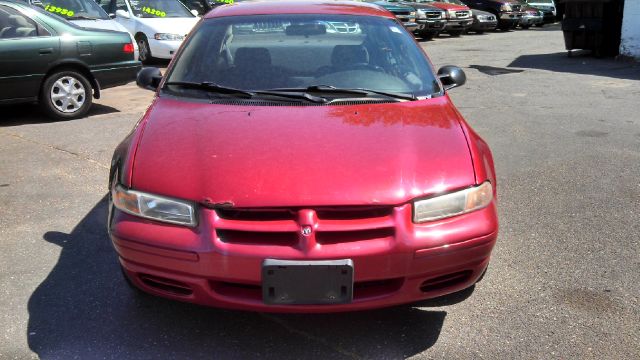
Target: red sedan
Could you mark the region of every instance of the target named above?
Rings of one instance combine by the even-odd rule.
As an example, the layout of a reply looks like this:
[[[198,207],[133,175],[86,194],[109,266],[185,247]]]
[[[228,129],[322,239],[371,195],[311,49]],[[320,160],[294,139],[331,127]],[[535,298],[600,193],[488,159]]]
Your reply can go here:
[[[155,67],[141,70],[137,85],[156,91],[156,97],[141,120],[114,153],[110,175],[109,232],[129,283],[153,295],[211,306],[270,312],[326,312],[360,310],[414,302],[459,291],[473,285],[487,268],[497,235],[496,180],[491,153],[486,143],[470,128],[447,96],[447,90],[466,82],[463,71],[448,65],[436,73],[425,54],[394,16],[380,7],[364,3],[326,1],[246,2],[213,9],[192,31],[163,77]]]

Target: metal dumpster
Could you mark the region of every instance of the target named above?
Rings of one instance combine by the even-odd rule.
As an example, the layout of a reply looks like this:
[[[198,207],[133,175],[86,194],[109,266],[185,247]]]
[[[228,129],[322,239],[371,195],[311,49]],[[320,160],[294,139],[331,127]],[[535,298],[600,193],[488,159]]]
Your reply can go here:
[[[571,56],[571,50],[577,49],[590,50],[597,57],[618,55],[621,33],[622,17],[624,4],[624,0],[558,0],[564,6],[564,18],[562,21],[562,28],[565,42],[565,46],[568,51],[568,55]]]

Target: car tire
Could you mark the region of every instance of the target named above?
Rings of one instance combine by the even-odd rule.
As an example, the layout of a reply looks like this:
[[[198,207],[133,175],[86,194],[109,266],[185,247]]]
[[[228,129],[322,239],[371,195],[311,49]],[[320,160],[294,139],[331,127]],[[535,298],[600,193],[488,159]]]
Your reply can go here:
[[[92,87],[90,81],[82,74],[73,70],[63,70],[52,74],[46,78],[41,89],[39,99],[39,104],[50,117],[61,120],[67,120],[82,117],[87,113],[92,104]]]
[[[461,30],[457,30],[453,31],[448,31],[449,35],[452,37],[460,37],[462,35],[463,31]]]
[[[523,30],[527,30],[532,26],[530,25],[520,25],[520,26]]]
[[[485,31],[483,30],[477,30],[476,29],[475,34],[480,35],[485,33]]]
[[[435,36],[436,34],[432,32],[424,32],[424,31],[417,34],[424,40],[432,40]]]
[[[148,41],[145,35],[139,35],[136,37],[136,41],[139,49],[139,60],[144,64],[148,64],[152,62],[153,61],[153,57],[149,46]]]

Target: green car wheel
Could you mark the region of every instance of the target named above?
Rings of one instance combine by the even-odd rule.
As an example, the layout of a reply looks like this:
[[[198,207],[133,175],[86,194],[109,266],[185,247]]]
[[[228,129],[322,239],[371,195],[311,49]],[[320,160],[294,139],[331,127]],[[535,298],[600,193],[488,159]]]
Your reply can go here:
[[[69,119],[78,118],[84,116],[92,105],[92,88],[90,83],[85,76],[78,72],[71,70],[66,70],[54,73],[46,78],[42,87],[40,98],[40,104],[48,115],[57,119]]]

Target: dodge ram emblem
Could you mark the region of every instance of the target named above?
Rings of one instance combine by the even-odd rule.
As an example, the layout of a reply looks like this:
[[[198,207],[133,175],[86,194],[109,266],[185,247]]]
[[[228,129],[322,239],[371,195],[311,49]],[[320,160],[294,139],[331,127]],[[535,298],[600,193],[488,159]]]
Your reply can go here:
[[[312,229],[311,226],[303,226],[301,230],[302,235],[307,236],[308,236],[312,233]]]

